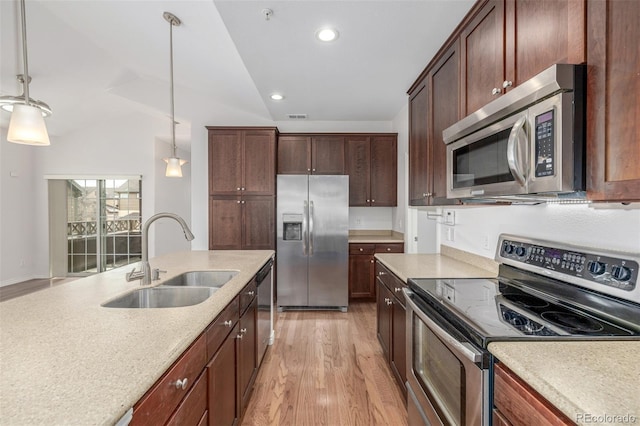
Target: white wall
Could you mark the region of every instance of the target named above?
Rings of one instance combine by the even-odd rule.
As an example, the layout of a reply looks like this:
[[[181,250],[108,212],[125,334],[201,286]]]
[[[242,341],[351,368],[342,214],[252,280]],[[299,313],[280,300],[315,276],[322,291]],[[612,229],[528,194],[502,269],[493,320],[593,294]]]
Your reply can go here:
[[[556,205],[471,207],[467,206],[445,210],[455,211],[455,225],[451,227],[443,224],[438,224],[440,239],[443,244],[490,258],[494,257],[499,233],[507,233],[544,239],[583,246],[595,247],[640,253],[640,203],[627,208],[619,205]],[[447,228],[453,228],[453,241],[447,241]]]
[[[392,207],[349,207],[349,230],[390,230],[392,221]]]
[[[398,133],[398,138],[397,151],[398,155],[397,160],[397,183],[398,181],[397,192],[398,202],[397,207],[393,209],[392,229],[404,234],[408,218],[408,212],[407,208],[408,202],[408,141],[409,137],[408,126],[409,116],[408,101],[403,109],[397,114],[392,123],[393,132]],[[405,247],[409,245],[405,237]]]

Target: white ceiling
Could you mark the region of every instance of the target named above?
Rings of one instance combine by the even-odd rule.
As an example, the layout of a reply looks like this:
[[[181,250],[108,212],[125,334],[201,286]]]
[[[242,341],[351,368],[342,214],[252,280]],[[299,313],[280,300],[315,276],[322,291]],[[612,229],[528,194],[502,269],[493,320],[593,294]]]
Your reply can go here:
[[[406,91],[472,4],[473,0],[318,1],[300,0],[279,1],[209,0],[27,0],[27,26],[31,96],[48,103],[55,113],[46,120],[51,135],[61,135],[88,127],[98,121],[115,120],[134,111],[166,118],[169,113],[169,25],[162,17],[163,11],[171,11],[184,22],[174,29],[174,50],[176,118],[188,134],[190,122],[206,123],[215,118],[217,109],[238,111],[257,122],[285,121],[288,113],[306,113],[309,121],[391,121],[406,103]],[[22,71],[18,0],[0,0],[0,95],[18,95],[23,91],[14,76]],[[323,45],[314,38],[315,30],[324,25],[334,25],[341,34],[337,41]],[[277,90],[287,98],[278,102],[271,101],[268,96]],[[0,125],[7,127],[9,113],[0,113]],[[273,9],[273,16],[267,21],[262,13],[263,8]]]

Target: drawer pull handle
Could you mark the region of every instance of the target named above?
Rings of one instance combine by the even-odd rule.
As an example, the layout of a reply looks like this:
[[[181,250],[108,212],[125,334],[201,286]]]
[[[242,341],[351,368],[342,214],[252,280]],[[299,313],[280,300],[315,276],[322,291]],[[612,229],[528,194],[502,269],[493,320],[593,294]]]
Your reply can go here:
[[[240,328],[240,333],[243,334],[247,332],[247,328],[242,328],[241,330]]]
[[[184,390],[187,388],[188,378],[185,378],[181,380],[180,379],[175,382],[175,385],[176,389],[180,389]]]
[[[399,288],[398,287],[394,288],[394,291],[397,293],[403,290],[401,289],[403,288]]]
[[[241,334],[239,334],[235,337],[238,339],[243,339],[243,335]]]
[[[386,275],[386,273],[382,271],[381,271],[377,274],[380,276]]]
[[[232,327],[233,323],[231,320],[224,321],[224,326],[228,327]]]
[[[363,248],[359,248],[359,251],[362,252],[363,250]]]
[[[253,296],[255,295],[255,291],[250,291],[246,293],[248,294],[246,295]]]
[[[387,247],[387,251],[391,251],[391,248],[389,247]]]
[[[391,300],[387,300],[387,305],[392,305],[393,303],[393,301]]]

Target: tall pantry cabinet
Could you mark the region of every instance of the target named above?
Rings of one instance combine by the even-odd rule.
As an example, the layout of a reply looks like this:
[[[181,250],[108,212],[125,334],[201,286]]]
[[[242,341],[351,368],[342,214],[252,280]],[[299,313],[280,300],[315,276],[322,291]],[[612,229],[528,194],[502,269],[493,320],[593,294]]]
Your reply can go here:
[[[275,201],[276,149],[277,129],[264,127],[208,127],[209,187],[209,249],[275,249]]]

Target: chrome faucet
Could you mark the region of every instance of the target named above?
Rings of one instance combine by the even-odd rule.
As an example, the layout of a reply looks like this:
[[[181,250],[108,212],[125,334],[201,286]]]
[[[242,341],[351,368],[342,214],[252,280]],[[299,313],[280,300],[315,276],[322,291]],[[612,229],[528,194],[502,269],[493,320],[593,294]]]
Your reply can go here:
[[[178,215],[171,213],[158,213],[149,218],[144,224],[142,232],[142,257],[141,261],[142,267],[141,271],[136,271],[135,266],[133,270],[126,275],[126,280],[130,282],[134,280],[141,279],[141,285],[148,285],[152,283],[150,265],[148,259],[148,231],[151,224],[158,219],[163,218],[170,218],[176,220],[181,225],[186,239],[190,241],[195,238],[185,221]]]

